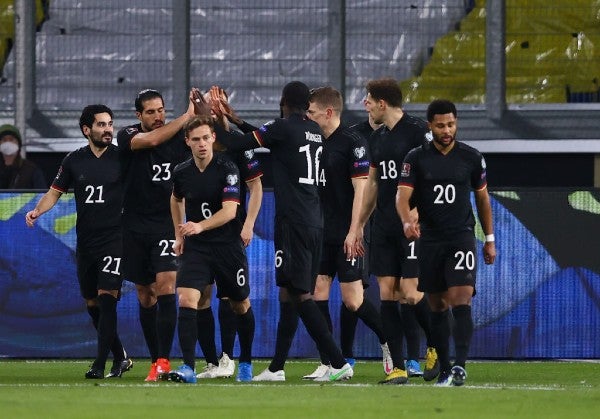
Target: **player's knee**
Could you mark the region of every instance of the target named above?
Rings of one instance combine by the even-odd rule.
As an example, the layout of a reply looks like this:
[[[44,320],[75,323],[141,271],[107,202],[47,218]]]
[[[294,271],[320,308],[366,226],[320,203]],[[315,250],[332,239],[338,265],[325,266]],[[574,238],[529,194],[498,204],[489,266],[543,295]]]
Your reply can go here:
[[[344,301],[344,304],[347,309],[352,312],[356,312],[362,304],[362,302],[354,301],[347,301],[349,302]]]
[[[229,300],[231,301],[231,305],[233,312],[237,315],[242,315],[246,313],[249,309],[251,305],[250,301],[247,297],[245,300],[241,301],[237,301]]]
[[[412,295],[405,297],[405,299],[407,304],[411,305],[415,305],[421,300],[422,296]]]
[[[197,309],[199,301],[191,295],[185,294],[186,293],[182,293],[178,295],[178,303],[179,307],[183,307]]]
[[[352,312],[356,312],[362,304],[364,300],[364,298],[362,294],[354,293],[349,293],[349,295],[344,295],[342,292],[342,301],[344,305],[348,310]]]
[[[157,297],[154,291],[151,287],[138,286],[137,291],[138,299],[141,306],[147,308],[151,307],[157,303]]]
[[[381,300],[392,301],[396,301],[400,298],[400,294],[392,288],[393,289],[382,287],[380,287],[380,298]]]
[[[211,307],[211,299],[209,298],[201,298],[198,304],[198,309],[201,310],[207,309]]]

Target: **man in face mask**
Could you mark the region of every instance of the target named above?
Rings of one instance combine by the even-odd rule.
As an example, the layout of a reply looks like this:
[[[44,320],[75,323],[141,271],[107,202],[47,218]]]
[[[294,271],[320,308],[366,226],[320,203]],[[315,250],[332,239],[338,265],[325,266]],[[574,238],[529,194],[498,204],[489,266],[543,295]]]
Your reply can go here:
[[[3,156],[0,160],[0,189],[46,189],[48,185],[41,170],[32,162],[21,157],[20,153],[22,144],[22,138],[18,129],[14,125],[5,124],[0,127],[0,152]]]

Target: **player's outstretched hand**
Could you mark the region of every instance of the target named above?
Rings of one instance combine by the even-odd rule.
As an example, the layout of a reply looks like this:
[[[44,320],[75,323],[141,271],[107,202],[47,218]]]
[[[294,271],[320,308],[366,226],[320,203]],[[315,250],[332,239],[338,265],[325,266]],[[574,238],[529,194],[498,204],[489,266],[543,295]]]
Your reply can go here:
[[[195,87],[191,89],[190,96],[190,100],[194,107],[194,113],[197,115],[209,115],[210,117],[211,112],[211,108],[204,98],[200,90]]]
[[[228,99],[223,89],[218,88],[219,91],[218,100],[220,111],[228,120],[230,122],[238,126],[242,125],[243,121],[237,114],[233,108],[228,101]]]

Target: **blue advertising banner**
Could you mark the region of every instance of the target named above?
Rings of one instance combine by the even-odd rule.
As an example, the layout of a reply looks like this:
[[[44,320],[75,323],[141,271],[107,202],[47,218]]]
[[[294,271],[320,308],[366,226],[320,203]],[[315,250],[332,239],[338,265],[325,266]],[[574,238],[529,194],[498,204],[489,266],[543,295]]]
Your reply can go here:
[[[491,191],[498,259],[492,267],[479,262],[477,276],[477,294],[473,301],[475,328],[471,350],[471,358],[600,358],[600,265],[598,233],[600,229],[600,193],[596,190],[546,190],[521,189],[509,191]],[[64,195],[52,210],[40,218],[34,228],[26,228],[24,214],[33,208],[42,195],[38,193],[0,193],[0,357],[93,357],[95,353],[95,334],[76,280],[75,251],[75,203],[71,194]],[[269,357],[273,355],[278,314],[277,291],[274,274],[273,224],[274,214],[273,193],[267,191],[255,230],[255,236],[248,250],[250,270],[251,298],[257,322],[254,349],[255,357]],[[138,318],[138,305],[134,286],[125,280],[119,307],[119,333],[128,353],[135,357],[148,357]],[[355,357],[375,358],[380,356],[379,344],[374,334],[359,322],[355,344]],[[290,352],[290,357],[318,357],[317,349],[301,325]],[[338,314],[341,301],[338,288],[335,282],[330,302],[335,334],[339,334]],[[378,305],[379,298],[376,280],[370,277],[367,295]],[[179,357],[180,351],[175,338],[172,356]],[[478,227],[478,240],[484,238]],[[218,301],[213,300],[213,309],[217,309]]]

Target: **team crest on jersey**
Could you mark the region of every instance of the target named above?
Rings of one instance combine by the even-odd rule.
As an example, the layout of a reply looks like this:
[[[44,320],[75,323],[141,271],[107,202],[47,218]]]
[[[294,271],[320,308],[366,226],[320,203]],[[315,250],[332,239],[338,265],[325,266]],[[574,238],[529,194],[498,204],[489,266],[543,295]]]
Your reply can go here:
[[[254,156],[254,150],[246,150],[244,153],[245,157],[249,160],[253,158]]]
[[[401,177],[406,177],[410,176],[411,165],[408,163],[404,163],[402,164],[401,173]]]
[[[361,158],[365,156],[366,151],[364,147],[362,146],[360,147],[354,148],[353,153],[355,157],[360,159]]]
[[[485,171],[486,167],[486,163],[484,157],[482,157],[481,164],[482,169],[484,169]]]
[[[130,135],[131,134],[138,132],[138,129],[135,127],[128,127],[130,128],[126,128],[126,133]]]
[[[235,185],[238,181],[238,176],[235,174],[228,174],[226,177],[226,181],[228,185]]]

